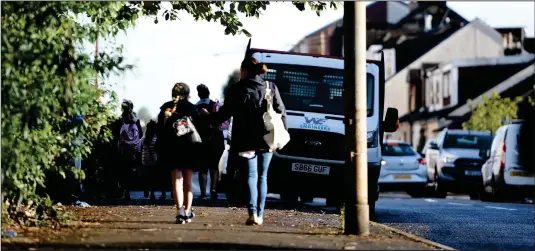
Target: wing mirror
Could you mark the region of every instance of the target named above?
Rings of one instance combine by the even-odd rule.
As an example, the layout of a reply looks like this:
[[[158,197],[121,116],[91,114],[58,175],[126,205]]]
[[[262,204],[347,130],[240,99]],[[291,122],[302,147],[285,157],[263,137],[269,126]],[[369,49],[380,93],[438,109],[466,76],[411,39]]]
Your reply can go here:
[[[395,108],[393,108],[389,107],[386,112],[385,120],[383,121],[383,125],[384,131],[389,133],[394,132],[398,129],[399,125],[398,110]]]

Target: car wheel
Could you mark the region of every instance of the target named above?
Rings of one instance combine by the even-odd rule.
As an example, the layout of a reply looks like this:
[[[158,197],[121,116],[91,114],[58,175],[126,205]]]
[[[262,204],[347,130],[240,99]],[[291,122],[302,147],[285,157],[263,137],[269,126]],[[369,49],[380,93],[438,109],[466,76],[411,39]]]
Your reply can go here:
[[[479,192],[475,191],[471,191],[473,192],[469,192],[469,196],[471,200],[478,200],[479,198]]]
[[[434,194],[436,198],[446,198],[447,196],[447,192],[441,184],[440,186],[440,179],[438,173],[438,172],[435,167],[434,182]]]
[[[491,191],[491,189],[489,185],[483,185],[483,186],[480,193],[480,200],[484,202],[491,202],[493,198],[492,197]]]
[[[418,189],[415,189],[407,191],[408,196],[409,195],[413,198],[421,198],[426,196],[427,186],[427,184]]]
[[[502,193],[497,187],[496,181],[494,176],[493,174],[490,186],[491,192],[492,201],[497,202],[502,201],[503,199]]]

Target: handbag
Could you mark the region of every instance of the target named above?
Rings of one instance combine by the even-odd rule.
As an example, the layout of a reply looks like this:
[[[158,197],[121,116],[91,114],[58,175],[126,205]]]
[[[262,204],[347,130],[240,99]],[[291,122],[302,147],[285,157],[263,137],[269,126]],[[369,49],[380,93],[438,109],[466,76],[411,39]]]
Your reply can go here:
[[[285,128],[282,119],[282,114],[277,113],[273,108],[272,102],[273,98],[272,90],[270,86],[272,84],[268,81],[266,81],[266,90],[265,99],[267,103],[267,111],[263,115],[264,127],[268,133],[263,136],[264,141],[266,142],[269,148],[269,151],[275,151],[283,148],[290,140],[290,136],[288,132]]]
[[[185,116],[176,120],[172,125],[175,135],[180,138],[188,137],[190,142],[193,143],[202,143],[202,140],[199,134],[194,125],[191,121],[191,119],[189,116]]]

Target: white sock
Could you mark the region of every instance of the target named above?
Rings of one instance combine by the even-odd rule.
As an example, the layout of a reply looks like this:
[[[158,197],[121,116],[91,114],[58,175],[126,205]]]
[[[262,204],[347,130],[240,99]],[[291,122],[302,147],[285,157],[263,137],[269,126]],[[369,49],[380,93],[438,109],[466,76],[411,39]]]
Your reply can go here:
[[[191,209],[184,212],[187,213],[184,215],[189,216],[191,215],[191,214]]]
[[[182,208],[184,207],[180,208],[179,213],[179,215],[185,215],[184,208]]]

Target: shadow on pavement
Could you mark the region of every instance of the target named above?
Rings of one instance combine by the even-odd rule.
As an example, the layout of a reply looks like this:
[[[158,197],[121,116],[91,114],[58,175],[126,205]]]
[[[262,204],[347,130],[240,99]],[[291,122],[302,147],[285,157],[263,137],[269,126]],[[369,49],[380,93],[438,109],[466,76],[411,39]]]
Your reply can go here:
[[[175,242],[159,243],[156,242],[152,243],[115,243],[103,245],[70,244],[42,244],[36,245],[14,244],[7,244],[2,245],[2,250],[27,250],[31,248],[31,250],[46,250],[93,249],[122,249],[141,250],[148,249],[153,250],[157,249],[186,250],[295,250],[295,248],[281,247],[262,245],[239,244],[233,243],[196,243],[192,242],[190,243],[186,242],[180,243]],[[314,250],[318,250],[316,247]]]
[[[336,212],[332,210],[325,210],[321,205],[311,205],[304,203],[292,203],[276,199],[269,198],[266,202],[266,209],[271,210],[293,210],[301,212],[316,213],[335,214]],[[151,205],[164,206],[174,206],[174,200],[168,200],[163,201],[157,200],[140,199],[136,200],[108,199],[103,200],[95,200],[89,201],[89,204],[93,206],[147,206]],[[193,207],[227,207],[246,208],[246,203],[233,202],[226,199],[210,200],[200,200],[195,198],[193,202]]]

